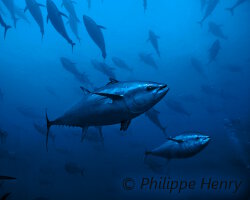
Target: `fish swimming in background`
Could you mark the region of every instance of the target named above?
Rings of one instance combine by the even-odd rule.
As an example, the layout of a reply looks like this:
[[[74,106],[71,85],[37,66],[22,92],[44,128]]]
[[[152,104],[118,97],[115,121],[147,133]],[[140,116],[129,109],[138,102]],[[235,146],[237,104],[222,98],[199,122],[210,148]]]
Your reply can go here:
[[[149,155],[163,157],[161,158],[166,158],[167,160],[174,159],[179,159],[188,158],[193,156],[197,154],[205,148],[208,144],[210,140],[209,136],[200,135],[195,133],[193,133],[189,135],[181,135],[171,138],[167,138],[166,142],[160,146],[150,151],[146,151],[145,154],[147,156]]]
[[[147,0],[143,0],[143,4],[144,12],[145,13],[147,9]]]
[[[225,9],[227,10],[232,14],[230,15],[234,15],[234,9],[241,5],[243,3],[247,1],[248,0],[237,0],[235,4],[231,7]]]
[[[76,127],[82,128],[82,138],[84,138],[86,134],[88,127],[95,126],[102,126],[109,125],[120,124],[120,131],[126,131],[131,123],[132,119],[133,119],[146,112],[161,100],[167,93],[169,89],[166,84],[161,84],[152,82],[132,81],[122,82],[114,79],[110,79],[110,82],[103,87],[100,88],[93,91],[85,90],[87,94],[84,95],[81,100],[64,114],[51,122],[46,113],[47,129],[47,134],[49,134],[49,130],[51,126],[60,125]],[[47,137],[46,146],[48,142],[48,136]]]
[[[214,61],[215,61],[221,48],[220,43],[220,42],[218,39],[214,41],[209,50],[209,59],[208,64],[209,64]]]
[[[70,15],[69,17],[69,21],[68,22],[71,29],[73,33],[79,42],[79,44],[81,40],[79,36],[78,29],[78,22],[75,18]]]
[[[8,133],[4,130],[0,129],[0,138],[1,144],[4,144],[6,141],[6,137],[7,139]]]
[[[80,71],[76,68],[76,64],[70,60],[64,57],[61,57],[60,60],[63,67],[63,68],[69,72],[74,75],[75,78],[81,83],[85,85],[89,85],[91,86],[93,85],[85,73],[78,72]]]
[[[112,57],[112,60],[115,65],[120,68],[128,71],[131,72],[133,71],[133,69],[129,67],[125,61],[117,57]]]
[[[79,174],[79,175],[83,176],[84,174],[85,169],[80,167],[75,163],[71,162],[67,162],[66,164],[65,162],[64,168],[66,172],[70,174],[75,175]]]
[[[73,4],[76,4],[76,2],[72,0],[62,0],[62,6],[65,7],[65,8],[72,17],[78,22],[80,22],[80,20],[78,18]]]
[[[4,40],[6,37],[6,35],[9,28],[11,28],[11,26],[7,25],[4,21],[0,13],[0,24],[3,28],[4,26],[5,31],[4,29]],[[0,100],[1,98],[1,89],[0,91]]]
[[[149,30],[149,35],[148,42],[149,40],[155,50],[158,56],[160,57],[160,53],[158,45],[158,40],[160,37],[155,34],[152,30]]]
[[[206,77],[203,67],[203,66],[200,60],[196,59],[195,57],[191,57],[191,65],[195,70],[196,71],[201,75],[204,77]]]
[[[108,77],[115,78],[115,74],[114,71],[115,69],[109,66],[105,63],[103,62],[99,62],[95,60],[92,60],[91,62],[94,68],[102,73]]]
[[[165,100],[165,102],[169,109],[170,109],[177,113],[185,115],[189,117],[191,116],[191,113],[188,112],[181,103],[181,102],[178,101],[173,99],[167,99],[169,100]]]
[[[221,28],[222,26],[223,25],[219,25],[213,22],[209,22],[208,24],[209,28],[209,30],[207,30],[215,36],[219,38],[227,40],[228,39],[227,36],[225,36]]]
[[[163,127],[159,119],[159,116],[160,112],[153,108],[152,108],[146,112],[145,113],[145,114],[150,120],[151,121],[159,128],[160,128],[165,135],[166,135],[166,127]]]
[[[83,21],[86,29],[89,35],[94,42],[100,49],[102,53],[102,56],[105,60],[106,56],[106,52],[105,41],[103,36],[101,28],[102,29],[106,29],[105,27],[97,24],[96,23],[94,20],[89,17],[85,15],[83,15]]]
[[[17,20],[16,16],[15,9],[14,1],[12,0],[1,0],[2,2],[9,12],[14,23],[14,27],[16,28],[16,24]]]
[[[51,22],[53,26],[60,35],[70,44],[71,44],[72,48],[72,51],[75,44],[69,37],[66,31],[63,20],[62,21],[62,16],[67,17],[64,13],[60,12],[52,0],[47,0],[47,10],[48,14],[47,19],[47,24],[49,20]]]
[[[30,13],[40,28],[40,31],[42,35],[42,39],[44,35],[44,23],[41,9],[39,8],[42,7],[46,7],[46,6],[39,3],[38,4],[36,0],[25,0],[26,4],[26,6],[24,10],[25,13],[28,9]]]
[[[204,16],[203,17],[198,23],[202,26],[204,21],[206,20],[208,16],[210,16],[216,7],[219,1],[220,0],[208,0],[207,3],[207,4]]]
[[[158,68],[158,67],[152,55],[153,54],[139,53],[139,57],[141,61],[150,66],[156,69]]]

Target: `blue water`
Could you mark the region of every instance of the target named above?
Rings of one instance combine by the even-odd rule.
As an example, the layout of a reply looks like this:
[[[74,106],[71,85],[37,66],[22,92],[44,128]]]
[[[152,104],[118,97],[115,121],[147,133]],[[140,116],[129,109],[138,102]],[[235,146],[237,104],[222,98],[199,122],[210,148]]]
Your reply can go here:
[[[214,11],[204,22],[202,27],[197,23],[204,15],[199,0],[177,0],[173,1],[157,0],[148,0],[145,13],[142,0],[115,1],[111,0],[93,0],[89,10],[86,1],[75,0],[78,4],[74,4],[79,20],[78,26],[81,43],[79,43],[67,24],[67,18],[63,18],[67,32],[76,44],[73,51],[67,41],[57,33],[51,23],[46,23],[47,10],[41,6],[45,27],[45,32],[43,40],[38,27],[28,10],[25,14],[30,22],[18,19],[16,29],[12,27],[8,32],[5,41],[2,36],[4,29],[0,26],[0,90],[2,94],[0,100],[0,128],[8,133],[6,140],[0,144],[0,174],[16,177],[16,181],[6,181],[0,184],[0,197],[9,191],[11,194],[7,199],[66,199],[189,199],[211,198],[226,199],[249,199],[249,179],[250,89],[249,77],[250,73],[250,3],[247,1],[235,9],[233,16],[224,9],[234,4],[237,0],[220,0]],[[87,140],[81,143],[81,128],[51,127],[51,133],[55,135],[54,142],[49,138],[48,153],[46,149],[45,136],[36,131],[33,124],[38,124],[46,129],[45,110],[46,108],[51,119],[58,117],[82,97],[81,84],[72,75],[63,68],[60,61],[60,57],[66,57],[75,63],[80,72],[85,72],[95,87],[101,87],[109,81],[107,77],[92,67],[91,60],[103,61],[115,69],[116,79],[120,81],[135,80],[153,81],[168,84],[170,91],[155,107],[160,113],[159,117],[162,124],[167,127],[167,134],[172,137],[187,132],[197,131],[202,134],[211,136],[212,140],[206,148],[194,157],[183,159],[166,161],[159,158],[151,158],[153,163],[161,166],[161,170],[153,171],[144,161],[144,152],[158,146],[166,141],[164,134],[144,114],[134,119],[126,132],[119,132],[120,124],[103,127],[104,142],[92,142]],[[193,190],[186,190],[181,193],[155,190],[141,191],[138,185],[142,177],[154,177],[159,179],[162,175],[176,179],[197,180],[197,184],[203,177],[208,179],[212,177],[217,180],[243,180],[240,191],[234,193],[230,190],[202,190],[198,187]],[[106,45],[107,59],[103,59],[100,51],[88,34],[82,20],[83,14],[90,16],[96,23],[106,27],[103,33]],[[209,64],[209,49],[217,38],[207,30],[210,20],[220,25],[228,39],[219,39],[221,48],[215,60]],[[147,42],[149,29],[160,36],[159,41],[160,59],[149,42]],[[190,116],[176,112],[167,106],[168,99],[175,99],[189,112]],[[142,52],[152,54],[159,69],[148,66],[140,60],[138,54]],[[112,61],[113,55],[121,58],[133,69],[131,73],[116,67]],[[74,163],[84,170],[84,175],[68,173],[65,169],[65,163]],[[1,15],[6,23],[13,26],[13,22],[4,5],[0,1]],[[202,64],[205,76],[197,72],[191,64],[191,57],[198,59]],[[136,186],[132,191],[128,191],[123,186],[123,181],[126,177],[133,178]],[[203,85],[209,85],[219,94],[208,94],[201,90]],[[57,7],[64,13],[68,15],[60,0],[55,0]],[[228,127],[225,120],[236,120],[240,122]],[[25,1],[14,1],[19,8],[25,8]],[[188,102],[182,97],[190,94],[196,98]],[[97,130],[91,127],[88,134],[96,134]],[[42,0],[38,2],[46,5],[46,1]]]

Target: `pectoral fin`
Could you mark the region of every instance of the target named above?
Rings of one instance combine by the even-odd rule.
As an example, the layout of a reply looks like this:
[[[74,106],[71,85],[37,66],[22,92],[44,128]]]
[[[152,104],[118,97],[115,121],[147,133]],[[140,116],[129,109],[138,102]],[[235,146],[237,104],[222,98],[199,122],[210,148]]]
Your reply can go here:
[[[82,86],[80,86],[80,88],[83,92],[85,95],[90,94],[92,93],[87,89]]]
[[[59,12],[60,15],[65,17],[67,18],[69,17],[65,14],[61,12]]]
[[[106,27],[102,26],[103,25],[99,25],[97,26],[101,29],[105,29],[106,31]]]
[[[119,81],[111,77],[109,79],[110,83],[109,81],[107,85],[112,84],[118,83]]]
[[[38,3],[36,4],[40,7],[47,7],[45,5]]]
[[[99,92],[101,93],[95,92],[97,93],[92,93],[94,94],[109,98],[113,100],[119,100],[123,99],[123,96],[121,95],[111,94],[107,93],[103,93]]]
[[[124,120],[126,121],[122,121],[121,124],[120,130],[122,131],[126,131],[128,128],[131,122],[131,120]]]
[[[172,138],[166,138],[169,140],[179,143],[183,143],[185,141],[181,140],[180,140]]]

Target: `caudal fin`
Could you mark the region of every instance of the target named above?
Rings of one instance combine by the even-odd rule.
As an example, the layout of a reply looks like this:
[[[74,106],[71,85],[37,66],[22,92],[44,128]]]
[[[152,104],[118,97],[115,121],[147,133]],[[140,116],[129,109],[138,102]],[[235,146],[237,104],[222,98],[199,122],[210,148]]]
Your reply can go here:
[[[4,34],[4,38],[5,40],[8,29],[12,28],[10,27],[12,26],[6,25],[5,28]]]
[[[48,152],[48,137],[50,128],[52,124],[51,123],[48,118],[47,111],[46,109],[46,122],[47,126],[46,139],[46,149]]]
[[[232,7],[230,8],[226,8],[226,10],[230,12],[233,17],[234,13],[234,8]]]

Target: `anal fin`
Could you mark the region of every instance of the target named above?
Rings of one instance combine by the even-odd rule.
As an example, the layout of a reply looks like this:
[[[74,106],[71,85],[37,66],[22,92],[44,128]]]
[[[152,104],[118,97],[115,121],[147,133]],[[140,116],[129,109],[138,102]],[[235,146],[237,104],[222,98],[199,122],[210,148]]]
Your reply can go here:
[[[122,121],[121,124],[120,130],[122,131],[126,131],[128,128],[131,122],[131,120],[124,120],[126,121]]]

